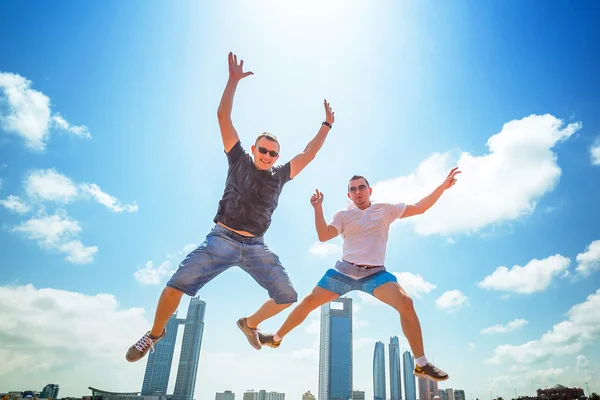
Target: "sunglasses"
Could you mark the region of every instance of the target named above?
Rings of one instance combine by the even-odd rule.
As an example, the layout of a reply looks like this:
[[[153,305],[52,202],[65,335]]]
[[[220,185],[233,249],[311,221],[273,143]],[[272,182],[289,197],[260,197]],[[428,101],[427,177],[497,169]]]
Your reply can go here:
[[[278,156],[278,152],[271,150],[270,151],[266,148],[262,147],[258,147],[258,151],[262,154],[267,154],[267,153],[272,157],[276,157]]]
[[[355,192],[359,190],[361,191],[367,189],[367,185],[363,184],[362,184],[358,186],[359,187],[353,186],[349,187],[349,192]]]

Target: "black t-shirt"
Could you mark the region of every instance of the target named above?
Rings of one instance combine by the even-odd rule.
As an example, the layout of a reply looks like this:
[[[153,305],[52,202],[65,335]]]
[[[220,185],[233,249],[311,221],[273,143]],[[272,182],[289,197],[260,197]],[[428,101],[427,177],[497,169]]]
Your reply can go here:
[[[214,219],[215,223],[220,222],[235,230],[245,231],[257,236],[264,235],[271,223],[271,217],[278,204],[279,197],[285,183],[290,182],[290,161],[283,165],[272,167],[268,170],[258,170],[254,164],[251,155],[244,150],[239,140],[226,155],[229,163],[225,189],[222,198],[219,202],[217,213]]]

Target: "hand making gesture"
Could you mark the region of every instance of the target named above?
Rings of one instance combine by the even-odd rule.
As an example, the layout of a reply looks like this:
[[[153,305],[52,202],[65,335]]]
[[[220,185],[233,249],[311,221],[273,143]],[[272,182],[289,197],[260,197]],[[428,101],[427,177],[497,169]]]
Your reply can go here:
[[[458,174],[462,172],[458,170],[457,171],[458,167],[454,167],[450,172],[444,182],[442,183],[442,187],[446,190],[453,186],[456,182],[457,181],[456,176]]]
[[[229,71],[229,78],[238,81],[250,75],[253,75],[253,72],[247,71],[249,72],[243,72],[243,64],[245,62],[241,59],[239,65],[237,61],[237,56],[230,52],[228,57]]]
[[[312,195],[310,201],[312,206],[316,209],[321,208],[324,197],[323,193],[319,192],[318,188],[315,193],[315,194]]]
[[[329,123],[329,124],[333,124],[333,123],[335,119],[334,113],[330,105],[325,98],[324,103],[324,104],[326,115],[325,121]]]

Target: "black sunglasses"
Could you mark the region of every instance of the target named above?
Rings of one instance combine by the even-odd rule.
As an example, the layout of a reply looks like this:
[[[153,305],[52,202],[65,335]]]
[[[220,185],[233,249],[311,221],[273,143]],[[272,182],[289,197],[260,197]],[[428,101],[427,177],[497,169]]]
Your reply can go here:
[[[271,150],[270,151],[266,148],[262,147],[258,147],[259,152],[263,154],[265,154],[270,153],[268,154],[272,157],[276,157],[278,156],[278,152]]]
[[[366,189],[368,185],[362,184],[357,187],[353,186],[349,187],[349,192],[356,192],[357,190],[361,190],[361,191]]]

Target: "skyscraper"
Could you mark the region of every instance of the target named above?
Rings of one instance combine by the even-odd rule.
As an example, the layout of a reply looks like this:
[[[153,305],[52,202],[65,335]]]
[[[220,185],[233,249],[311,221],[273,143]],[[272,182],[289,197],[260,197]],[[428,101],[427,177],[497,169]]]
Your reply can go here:
[[[464,392],[464,390],[456,389],[458,390],[454,390],[454,400],[466,400],[465,390]]]
[[[224,391],[226,392],[221,393],[217,392],[216,395],[215,400],[235,400],[235,395],[232,391],[228,390]]]
[[[378,341],[375,345],[374,349],[373,362],[373,382],[374,400],[386,400],[386,391],[385,368],[385,347],[383,343]]]
[[[304,393],[302,397],[302,400],[316,400],[315,396],[309,391],[305,393]]]
[[[166,335],[161,341],[157,343],[153,350],[148,356],[141,394],[143,396],[147,396],[155,394],[167,394],[167,390],[172,363],[179,324],[176,313],[174,313],[167,322],[166,329]]]
[[[438,396],[438,382],[436,381],[430,380],[429,382],[430,394],[430,398],[433,399],[433,397]]]
[[[389,365],[391,397],[389,398],[392,400],[402,400],[401,368],[401,361],[399,340],[397,336],[395,336],[390,338],[389,351]]]
[[[446,388],[445,391],[446,395],[446,399],[451,400],[455,400],[454,397],[454,390],[451,388]]]
[[[353,391],[352,394],[352,400],[365,400],[365,392],[363,391]]]
[[[197,374],[200,351],[204,327],[204,319],[206,303],[197,297],[195,297],[190,300],[187,317],[183,323],[185,325],[182,345],[176,381],[173,396],[173,400],[193,400],[193,397]]]
[[[403,368],[405,396],[405,400],[416,400],[416,392],[414,370],[414,360],[412,354],[408,351],[403,352]]]
[[[243,400],[285,400],[285,394],[276,392],[266,392],[266,390],[261,390],[257,392],[253,391],[254,390],[250,390],[245,392],[243,396]]]
[[[47,384],[43,389],[40,395],[40,398],[57,399],[58,397],[59,389],[60,389],[58,384]]]
[[[341,297],[321,306],[320,358],[319,363],[319,400],[351,400],[353,387],[352,376],[353,371],[352,364],[352,298]]]
[[[429,380],[421,377],[418,377],[417,379],[419,391],[419,400],[432,400],[432,398],[430,390]]]

